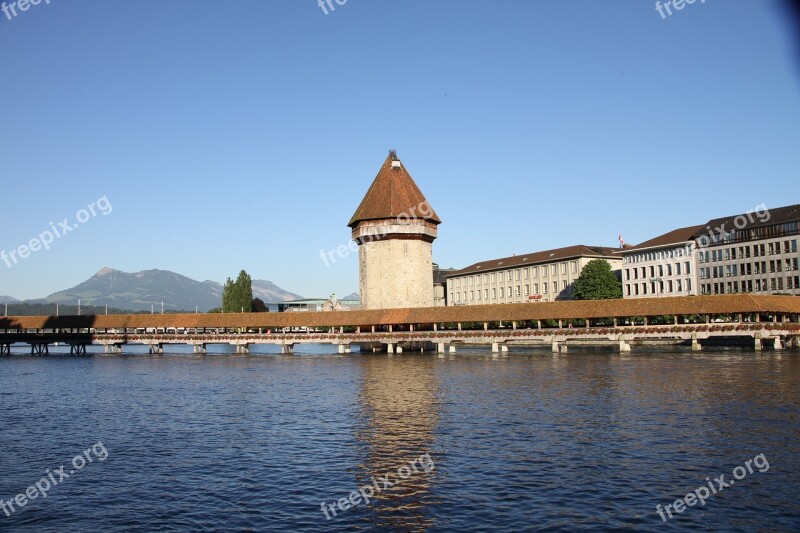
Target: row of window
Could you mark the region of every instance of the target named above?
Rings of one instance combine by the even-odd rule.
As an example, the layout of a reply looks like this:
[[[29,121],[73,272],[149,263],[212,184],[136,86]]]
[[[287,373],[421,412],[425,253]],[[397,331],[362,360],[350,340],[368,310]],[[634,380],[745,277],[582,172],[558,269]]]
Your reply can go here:
[[[690,278],[682,279],[662,281],[655,281],[639,283],[631,283],[625,284],[625,288],[626,296],[652,295],[657,295],[679,293],[691,293],[692,289],[692,282]]]
[[[624,259],[624,263],[635,263],[648,261],[665,260],[683,257],[689,257],[693,255],[693,245],[689,244],[681,247],[665,250],[638,253],[625,255]]]
[[[789,272],[798,270],[799,261],[797,257],[791,258],[757,262],[708,267],[702,267],[698,270],[700,279],[706,279],[737,276],[741,275],[743,276],[758,275],[768,273],[779,273],[785,271]]]
[[[767,239],[772,238],[793,235],[797,234],[800,229],[800,221],[791,222],[769,226],[764,226],[755,228],[733,229],[729,232],[717,233],[711,234],[711,242],[740,242]],[[702,240],[703,236],[697,239]],[[737,219],[743,216],[741,215]]]
[[[640,278],[644,279],[651,278],[676,275],[678,276],[691,274],[691,262],[687,261],[682,263],[652,265],[648,267],[637,267],[630,269],[626,268],[624,272],[624,280],[627,281],[632,279],[635,280]]]
[[[750,258],[752,253],[752,257],[758,257],[770,255],[797,253],[798,249],[798,240],[786,240],[759,244],[702,251],[698,256],[699,263],[733,260],[744,258]]]
[[[531,296],[531,284],[526,284],[523,286],[517,284],[512,293],[512,286],[487,289],[482,289],[451,293],[451,301],[458,303],[470,301],[475,301],[490,300],[490,290],[492,300],[499,298],[514,297],[512,296],[522,297],[524,288],[524,296]],[[559,282],[553,281],[554,282],[533,283],[533,295],[548,294],[548,288],[550,288],[553,294],[568,290],[568,281],[562,280],[559,290]],[[541,286],[542,292],[538,292]]]
[[[456,278],[453,285],[457,288],[484,284],[495,283],[498,281],[508,281],[526,279],[535,279],[539,277],[540,269],[539,265],[527,268],[521,268],[511,271],[474,275],[463,278]],[[578,261],[571,261],[558,264],[544,265],[541,266],[541,275],[548,278],[548,273],[553,276],[561,275],[567,275],[568,271],[572,274],[578,274]]]
[[[701,284],[701,294],[714,294],[764,292],[771,291],[793,290],[800,289],[800,276],[789,276],[764,279],[733,281]]]

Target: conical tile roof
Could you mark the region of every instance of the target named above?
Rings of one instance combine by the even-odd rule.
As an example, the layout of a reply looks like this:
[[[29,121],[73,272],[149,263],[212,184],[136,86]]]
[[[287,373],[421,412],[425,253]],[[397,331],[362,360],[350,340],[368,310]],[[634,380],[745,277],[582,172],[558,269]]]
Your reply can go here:
[[[422,218],[436,224],[441,224],[440,219],[403,165],[394,153],[390,153],[356,211],[347,226],[355,227],[359,222],[369,220],[391,219],[403,215],[410,218]]]

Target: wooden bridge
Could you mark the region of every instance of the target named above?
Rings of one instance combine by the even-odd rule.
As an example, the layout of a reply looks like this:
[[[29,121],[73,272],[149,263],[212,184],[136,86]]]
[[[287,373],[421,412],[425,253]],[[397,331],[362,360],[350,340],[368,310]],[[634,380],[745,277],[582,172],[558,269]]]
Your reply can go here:
[[[195,353],[205,353],[209,346],[223,344],[235,346],[237,353],[248,353],[253,345],[265,344],[279,346],[282,353],[292,353],[296,345],[306,343],[335,345],[340,353],[350,353],[357,345],[361,351],[383,351],[394,354],[410,350],[431,350],[440,353],[456,351],[459,345],[485,345],[494,353],[506,352],[513,346],[545,346],[556,352],[565,352],[570,345],[613,345],[623,352],[642,344],[683,344],[696,351],[710,341],[752,342],[754,350],[770,347],[778,350],[797,345],[800,334],[800,298],[793,296],[738,295],[622,300],[585,301],[366,311],[220,314],[125,315],[34,317],[0,317],[0,355],[10,355],[12,345],[28,344],[33,354],[47,354],[52,343],[68,344],[72,354],[85,354],[87,345],[103,345],[106,353],[120,353],[124,346],[134,344],[147,345],[151,353],[163,353],[164,346],[174,344],[191,345]]]

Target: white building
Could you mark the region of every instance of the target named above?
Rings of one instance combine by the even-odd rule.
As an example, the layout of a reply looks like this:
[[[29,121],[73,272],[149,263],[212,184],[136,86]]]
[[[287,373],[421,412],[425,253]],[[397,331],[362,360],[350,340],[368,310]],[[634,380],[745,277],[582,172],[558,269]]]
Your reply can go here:
[[[800,295],[800,279],[798,245],[798,236],[800,232],[800,204],[772,209],[763,209],[738,215],[711,220],[706,226],[706,233],[699,235],[696,240],[699,250],[697,254],[700,294],[756,293],[778,293]]]
[[[623,259],[614,253],[615,249],[605,247],[577,245],[569,247],[498,259],[477,263],[448,275],[447,284],[448,295],[447,306],[553,301],[571,299],[572,286],[587,263],[595,259],[604,259],[610,263],[613,270],[619,270]]]
[[[675,230],[632,247],[625,248],[616,252],[623,260],[622,270],[623,298],[636,298],[697,295],[698,286],[695,236],[703,230],[704,226],[692,226]]]
[[[778,293],[800,295],[798,240],[800,233],[800,205],[768,209],[763,205],[747,213],[710,220],[704,225],[678,229],[645,242],[619,251],[624,260],[622,268],[623,296],[627,298],[637,298],[739,293]]]

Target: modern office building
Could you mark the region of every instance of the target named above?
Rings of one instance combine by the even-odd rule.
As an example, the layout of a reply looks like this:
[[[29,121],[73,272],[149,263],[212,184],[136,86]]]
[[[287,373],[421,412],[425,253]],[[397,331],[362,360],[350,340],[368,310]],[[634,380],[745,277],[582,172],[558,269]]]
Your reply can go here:
[[[772,209],[763,209],[733,216],[720,218],[709,221],[704,232],[696,237],[700,294],[754,293],[780,293],[800,295],[800,277],[798,247],[798,237],[800,233],[800,204]]]
[[[704,226],[691,226],[674,230],[632,247],[625,247],[615,253],[624,260],[621,269],[624,298],[635,298],[681,296],[698,294],[698,286],[695,237],[704,230]]]
[[[619,270],[623,259],[614,253],[615,249],[606,247],[577,245],[568,247],[480,262],[449,274],[447,280],[447,306],[534,302],[542,302],[571,299],[572,285],[588,262],[595,259],[603,259],[609,262],[614,270]]]
[[[307,298],[295,300],[277,302],[268,304],[269,312],[286,312],[331,311],[335,310],[339,311],[360,310],[360,301],[353,299],[345,299],[339,300],[333,294],[329,299],[320,298],[316,299],[312,298]]]
[[[713,219],[702,225],[678,229],[635,246],[622,249],[618,253],[624,260],[622,268],[623,296],[627,298],[641,298],[661,296],[684,296],[698,294],[757,293],[780,293],[800,295],[798,240],[800,233],[800,205],[769,209],[762,205],[755,210],[737,215]]]

